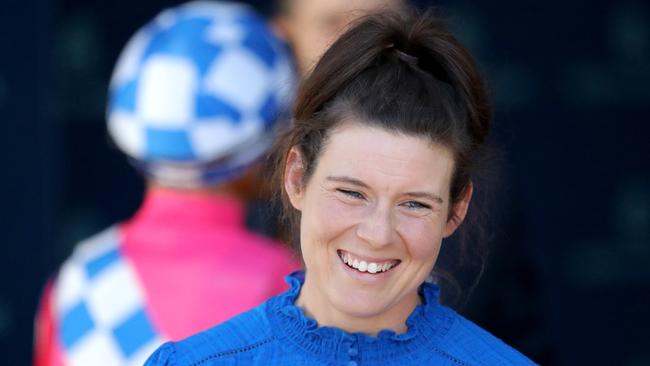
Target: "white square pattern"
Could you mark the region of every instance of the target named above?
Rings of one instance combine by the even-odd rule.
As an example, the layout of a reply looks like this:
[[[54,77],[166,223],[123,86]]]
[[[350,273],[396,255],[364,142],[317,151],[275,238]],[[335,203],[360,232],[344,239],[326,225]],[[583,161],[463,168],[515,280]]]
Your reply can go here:
[[[96,277],[93,281],[92,286],[88,287],[86,303],[90,312],[93,316],[94,321],[99,325],[104,326],[108,326],[119,324],[141,307],[144,302],[141,295],[141,291],[133,281],[133,275],[130,268],[126,265],[124,261],[112,265]]]

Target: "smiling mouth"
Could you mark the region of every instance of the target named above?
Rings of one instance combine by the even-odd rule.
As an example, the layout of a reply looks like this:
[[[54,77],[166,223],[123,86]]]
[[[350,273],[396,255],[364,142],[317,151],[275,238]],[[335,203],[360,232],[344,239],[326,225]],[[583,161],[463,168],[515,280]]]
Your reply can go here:
[[[351,254],[345,251],[339,250],[338,254],[343,263],[349,267],[363,273],[368,273],[373,274],[386,272],[397,266],[401,262],[398,260],[392,260],[377,262],[371,262],[365,261],[355,257]]]

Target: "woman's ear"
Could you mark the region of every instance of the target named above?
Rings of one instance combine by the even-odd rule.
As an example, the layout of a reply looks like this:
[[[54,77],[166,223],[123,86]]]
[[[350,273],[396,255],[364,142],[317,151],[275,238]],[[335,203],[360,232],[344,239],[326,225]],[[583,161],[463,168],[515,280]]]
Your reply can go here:
[[[295,146],[290,149],[287,157],[284,174],[284,187],[291,203],[296,210],[301,210],[303,197],[304,197],[304,176],[305,172],[304,168],[302,155],[297,147]]]
[[[452,208],[443,234],[445,238],[451,236],[462,223],[466,216],[473,192],[473,185],[471,180],[462,194],[461,198]]]

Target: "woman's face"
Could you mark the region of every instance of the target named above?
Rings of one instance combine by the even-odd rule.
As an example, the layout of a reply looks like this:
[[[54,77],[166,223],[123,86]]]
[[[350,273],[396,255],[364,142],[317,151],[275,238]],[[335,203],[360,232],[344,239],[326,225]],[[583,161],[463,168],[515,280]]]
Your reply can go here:
[[[442,239],[452,234],[457,227],[456,220],[448,220],[450,212],[450,184],[454,163],[451,151],[426,139],[403,135],[382,129],[349,122],[335,129],[324,146],[315,169],[305,185],[302,184],[303,168],[299,152],[294,148],[289,155],[285,177],[285,187],[295,208],[301,211],[301,246],[307,274],[301,297],[307,309],[322,325],[337,325],[337,319],[393,319],[401,324],[419,301],[417,289],[430,273],[437,259]],[[467,198],[454,208],[463,219],[472,191],[468,190]]]

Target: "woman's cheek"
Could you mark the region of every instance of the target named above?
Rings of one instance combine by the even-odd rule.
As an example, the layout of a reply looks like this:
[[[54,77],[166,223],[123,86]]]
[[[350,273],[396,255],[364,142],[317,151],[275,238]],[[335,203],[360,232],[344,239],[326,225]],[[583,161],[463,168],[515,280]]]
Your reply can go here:
[[[424,259],[434,257],[438,254],[442,238],[442,228],[434,221],[421,218],[411,218],[400,219],[400,224],[399,231],[411,256],[411,257]]]
[[[329,235],[328,239],[332,239],[341,235],[356,222],[356,217],[360,214],[361,208],[350,205],[334,197],[325,197],[314,209],[318,211],[316,217],[319,218],[316,229],[320,235]]]

